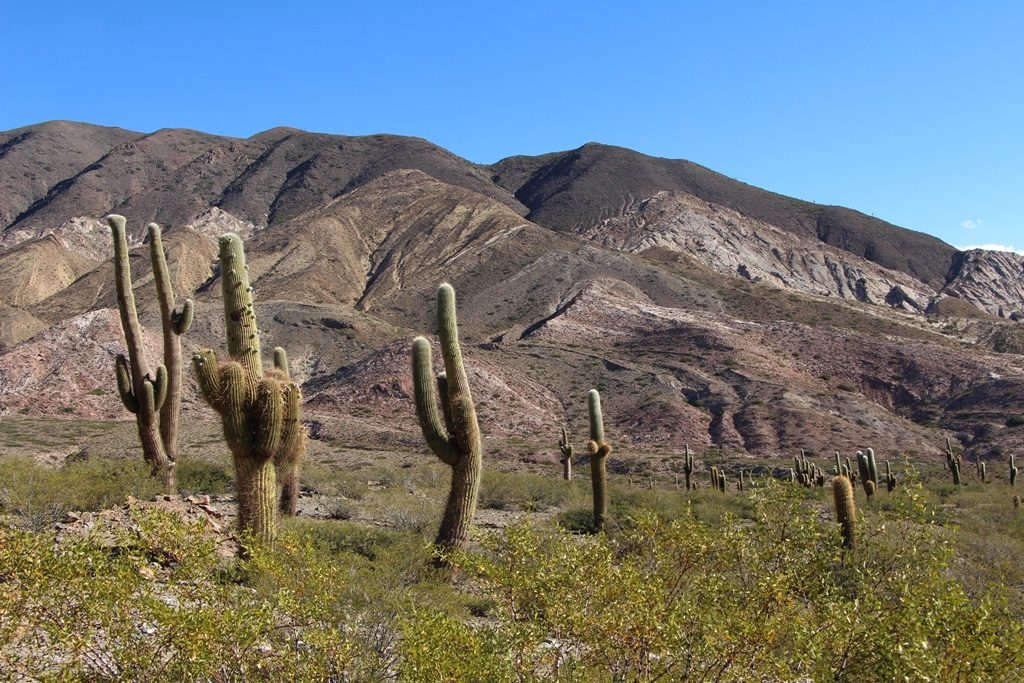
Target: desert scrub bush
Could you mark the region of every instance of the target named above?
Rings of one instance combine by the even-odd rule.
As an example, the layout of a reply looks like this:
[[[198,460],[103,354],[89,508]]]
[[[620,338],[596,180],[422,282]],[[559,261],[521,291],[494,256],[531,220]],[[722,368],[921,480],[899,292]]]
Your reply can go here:
[[[201,494],[221,494],[231,492],[234,487],[234,481],[230,472],[223,465],[191,459],[182,462],[177,466],[178,486],[182,493]]]
[[[0,528],[0,670],[16,680],[190,680],[221,681],[256,680],[391,680],[398,664],[397,618],[416,602],[444,615],[452,607],[465,617],[466,602],[436,579],[427,567],[433,549],[421,539],[353,527],[329,530],[327,524],[303,524],[300,519],[286,520],[274,548],[254,547],[250,558],[239,560],[218,556],[213,538],[169,513],[134,510],[131,528],[114,530],[111,544],[96,545],[91,538],[69,538],[56,543],[53,535]]]
[[[913,485],[892,495],[902,499],[889,511],[871,513],[858,546],[844,553],[838,527],[824,512],[831,506],[824,500],[809,501],[788,487],[773,484],[751,495],[754,507],[751,521],[728,518],[713,526],[688,513],[668,523],[650,515],[636,519],[630,528],[592,538],[524,524],[484,537],[483,551],[462,555],[456,562],[495,601],[491,623],[472,634],[463,632],[460,660],[512,667],[514,675],[494,680],[860,680],[1010,680],[1023,669],[1018,643],[1024,635],[1020,621],[988,597],[972,599],[952,576],[950,534],[935,527],[919,488]],[[420,610],[402,632],[415,634],[415,643],[436,643],[451,624]],[[494,652],[508,654],[495,663]]]
[[[86,460],[73,462],[59,468],[50,468],[26,459],[12,460],[0,463],[0,512],[16,516],[23,525],[30,529],[39,530],[51,525],[70,511],[95,511],[123,502],[129,495],[145,500],[157,494],[161,487],[151,475],[146,465],[134,461],[93,457]]]
[[[533,510],[559,506],[568,499],[572,490],[571,485],[561,479],[529,473],[513,473],[494,470],[485,470],[482,477],[479,506],[487,509],[510,510]]]

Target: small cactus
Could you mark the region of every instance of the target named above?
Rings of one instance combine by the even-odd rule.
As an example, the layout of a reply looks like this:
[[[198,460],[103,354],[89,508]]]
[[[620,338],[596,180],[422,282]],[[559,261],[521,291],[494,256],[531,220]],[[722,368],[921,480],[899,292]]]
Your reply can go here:
[[[434,543],[444,551],[465,548],[477,504],[482,468],[482,450],[480,433],[459,343],[456,313],[455,290],[448,284],[442,284],[437,291],[437,325],[445,371],[435,378],[432,368],[432,352],[429,340],[419,336],[413,341],[412,360],[416,412],[426,441],[437,457],[452,468],[451,484],[443,518]],[[438,410],[438,394],[441,400],[441,411]]]
[[[690,491],[692,487],[691,480],[692,474],[694,470],[694,462],[688,444],[685,446],[684,465],[684,470],[686,489]]]
[[[949,462],[950,469],[952,476],[953,482],[955,486],[959,486],[962,484],[960,472],[959,461],[954,459]]]
[[[850,549],[854,547],[856,540],[856,509],[852,484],[846,477],[839,476],[833,479],[833,494],[836,517],[839,523],[844,547]]]
[[[1018,510],[1021,506],[1021,497],[1019,494],[1015,494],[1012,499],[1013,508]]]
[[[987,477],[987,467],[985,462],[981,462],[979,466],[979,475],[982,483],[986,483]]]
[[[1010,486],[1014,487],[1016,484],[1018,473],[1018,469],[1015,465],[1015,460],[1013,455],[1011,453],[1010,457],[1009,478]]]
[[[726,491],[727,484],[725,472],[720,469],[718,474],[719,478],[718,482],[719,484],[719,491],[723,493]]]
[[[606,462],[612,448],[605,440],[600,395],[597,389],[591,389],[588,394],[589,433],[588,450],[591,456],[591,472],[593,499],[593,520],[595,530],[599,532],[604,530],[606,522],[608,499]]]
[[[572,478],[572,459],[575,453],[574,448],[570,442],[567,430],[564,425],[561,430],[561,438],[558,443],[559,448],[562,454],[561,462],[563,466],[563,479],[570,482]]]

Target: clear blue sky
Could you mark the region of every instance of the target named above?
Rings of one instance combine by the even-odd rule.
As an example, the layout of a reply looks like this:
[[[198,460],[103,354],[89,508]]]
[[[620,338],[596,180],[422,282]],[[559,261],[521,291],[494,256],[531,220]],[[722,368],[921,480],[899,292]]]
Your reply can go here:
[[[572,148],[590,140],[620,145],[658,156],[686,158],[752,184],[813,201],[846,205],[914,229],[930,232],[955,245],[998,243],[1024,249],[1024,4],[1017,2],[505,2],[293,2],[109,2],[46,3],[0,0],[5,35],[0,57],[0,130],[60,118],[145,130],[186,127],[241,137],[278,125],[343,134],[386,132],[425,137],[475,162]]]

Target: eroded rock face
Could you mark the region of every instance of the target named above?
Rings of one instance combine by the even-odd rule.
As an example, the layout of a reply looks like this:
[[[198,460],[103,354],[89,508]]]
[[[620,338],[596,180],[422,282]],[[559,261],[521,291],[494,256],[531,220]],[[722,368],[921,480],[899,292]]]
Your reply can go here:
[[[1024,316],[1024,255],[1008,252],[975,249],[963,252],[954,268],[954,274],[943,291],[951,292],[977,307],[993,315],[1007,318]]]
[[[903,273],[886,269],[876,264],[818,241],[803,238],[737,212],[680,192],[660,192],[617,217],[608,219],[582,231],[583,235],[605,246],[635,253],[658,247],[683,253],[720,273],[735,275],[752,281],[811,294],[889,305],[910,311],[922,312],[935,292],[928,286]]]

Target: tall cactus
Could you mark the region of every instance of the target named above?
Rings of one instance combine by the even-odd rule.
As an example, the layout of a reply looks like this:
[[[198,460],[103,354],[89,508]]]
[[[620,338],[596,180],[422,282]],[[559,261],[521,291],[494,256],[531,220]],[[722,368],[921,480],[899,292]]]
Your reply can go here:
[[[950,470],[952,475],[953,482],[955,486],[960,486],[962,482],[960,472],[959,460],[953,459],[949,461]]]
[[[282,452],[303,438],[299,414],[301,395],[297,386],[277,370],[264,375],[262,362],[259,330],[257,326],[242,242],[236,234],[228,233],[219,238],[219,257],[229,360],[221,364],[211,349],[200,350],[192,359],[197,382],[204,399],[221,417],[225,438],[232,454],[236,475],[240,530],[253,534],[257,542],[268,544],[275,540],[277,516],[277,482],[275,463],[288,459]]]
[[[145,353],[132,284],[125,218],[119,215],[109,215],[106,220],[111,229],[114,251],[115,287],[122,329],[124,334],[128,355],[119,354],[116,359],[115,370],[119,394],[125,407],[135,415],[144,459],[149,464],[154,475],[161,478],[166,493],[176,494],[177,432],[181,401],[181,361],[180,336],[186,332],[192,320],[192,301],[187,300],[180,311],[174,309],[174,298],[160,236],[159,225],[148,225],[154,274],[161,313],[164,347],[164,362],[151,372]]]
[[[452,469],[451,485],[442,521],[434,543],[444,551],[465,548],[477,504],[482,470],[482,450],[480,433],[458,339],[455,291],[446,282],[437,289],[437,326],[445,370],[435,378],[432,367],[432,349],[426,337],[416,337],[412,349],[412,366],[417,417],[426,441],[437,457]],[[438,393],[442,408],[438,411]]]
[[[591,471],[593,502],[593,520],[595,530],[599,532],[605,530],[608,501],[606,461],[612,447],[605,441],[600,395],[597,389],[592,389],[588,392],[589,440],[587,445],[591,458]]]
[[[1009,464],[1009,481],[1011,486],[1015,486],[1017,478],[1018,473],[1018,469],[1015,465],[1015,460],[1014,455],[1011,454]]]
[[[840,525],[844,548],[850,549],[854,547],[856,540],[856,509],[852,484],[846,477],[838,476],[833,479],[833,494],[836,517]]]
[[[561,432],[561,438],[558,443],[562,456],[561,462],[563,466],[563,479],[570,482],[572,478],[572,458],[575,453],[574,448],[570,442],[566,427],[563,426]]]

